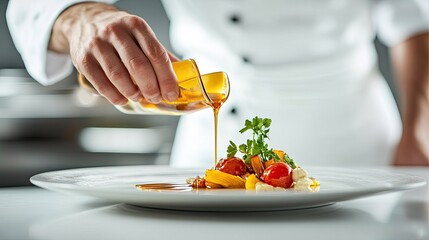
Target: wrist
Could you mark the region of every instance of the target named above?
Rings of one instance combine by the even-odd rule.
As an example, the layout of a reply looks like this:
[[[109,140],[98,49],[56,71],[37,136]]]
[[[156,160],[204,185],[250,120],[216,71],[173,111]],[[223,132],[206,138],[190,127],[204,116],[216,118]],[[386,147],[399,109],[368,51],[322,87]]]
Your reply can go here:
[[[404,119],[403,130],[402,138],[405,140],[409,141],[413,141],[422,143],[427,147],[429,147],[429,106],[428,108],[424,108],[420,111],[418,115],[416,115],[412,118],[406,119]]]

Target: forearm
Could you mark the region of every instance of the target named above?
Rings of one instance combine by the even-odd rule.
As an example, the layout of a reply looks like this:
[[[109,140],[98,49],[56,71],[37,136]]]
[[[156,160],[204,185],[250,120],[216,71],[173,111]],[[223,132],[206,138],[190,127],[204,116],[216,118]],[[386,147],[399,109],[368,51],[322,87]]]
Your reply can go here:
[[[429,33],[425,33],[411,38],[397,45],[392,48],[392,60],[394,67],[396,77],[400,91],[400,97],[402,117],[404,130],[404,134],[410,134],[415,136],[424,135],[429,136]]]
[[[54,51],[60,53],[70,53],[69,40],[70,37],[73,33],[73,28],[82,24],[90,24],[95,19],[92,19],[100,13],[104,13],[110,11],[120,11],[112,5],[107,4],[103,3],[89,2],[85,2],[83,3],[79,3],[69,7],[62,12],[57,19],[52,29],[51,35],[49,43],[49,50]]]
[[[392,59],[398,84],[400,95],[401,111],[403,126],[402,136],[395,153],[393,164],[400,165],[429,166],[429,68],[429,34],[425,33],[411,38],[397,45],[392,48]]]

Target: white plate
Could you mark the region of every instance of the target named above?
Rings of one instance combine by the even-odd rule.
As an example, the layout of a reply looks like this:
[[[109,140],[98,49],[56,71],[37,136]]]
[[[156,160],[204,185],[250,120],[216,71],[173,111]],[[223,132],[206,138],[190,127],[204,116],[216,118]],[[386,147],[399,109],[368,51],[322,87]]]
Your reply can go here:
[[[306,169],[310,175],[318,179],[321,183],[320,192],[306,193],[289,191],[279,192],[258,192],[242,190],[225,189],[221,190],[164,191],[143,191],[135,188],[135,184],[148,183],[184,183],[186,178],[204,174],[204,170],[186,169],[177,169],[164,166],[124,166],[122,167],[110,167],[88,168],[58,171],[44,173],[33,176],[30,180],[35,185],[52,190],[93,196],[112,201],[153,208],[201,211],[256,211],[294,209],[322,206],[372,195],[409,189],[425,185],[425,180],[419,177],[396,174],[388,171],[364,169],[328,168],[315,167]]]

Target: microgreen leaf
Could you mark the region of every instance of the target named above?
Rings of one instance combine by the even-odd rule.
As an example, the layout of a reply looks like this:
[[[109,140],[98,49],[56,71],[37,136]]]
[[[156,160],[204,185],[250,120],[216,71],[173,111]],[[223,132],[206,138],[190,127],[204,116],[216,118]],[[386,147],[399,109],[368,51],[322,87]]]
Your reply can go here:
[[[291,158],[285,153],[284,156],[283,160],[291,167],[293,168],[291,169],[295,169],[296,167],[296,165],[293,159]]]
[[[238,150],[236,144],[234,142],[230,141],[229,140],[230,144],[227,148],[227,157],[234,157]]]

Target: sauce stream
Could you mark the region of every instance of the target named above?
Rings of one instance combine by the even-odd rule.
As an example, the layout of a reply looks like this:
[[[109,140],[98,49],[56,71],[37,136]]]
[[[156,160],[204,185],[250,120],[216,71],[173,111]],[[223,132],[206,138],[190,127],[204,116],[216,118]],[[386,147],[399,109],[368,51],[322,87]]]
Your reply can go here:
[[[218,161],[218,115],[221,107],[226,100],[228,95],[216,93],[208,95],[212,99],[213,103],[211,106],[213,110],[214,115],[214,166],[216,166]],[[183,191],[190,191],[193,189],[191,185],[185,184],[163,183],[148,183],[146,184],[137,184],[136,187],[137,189],[145,191],[160,191],[164,190]]]

